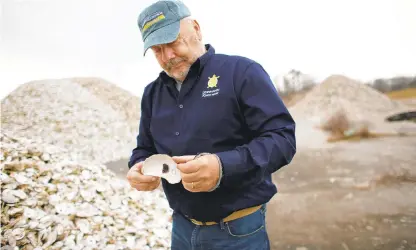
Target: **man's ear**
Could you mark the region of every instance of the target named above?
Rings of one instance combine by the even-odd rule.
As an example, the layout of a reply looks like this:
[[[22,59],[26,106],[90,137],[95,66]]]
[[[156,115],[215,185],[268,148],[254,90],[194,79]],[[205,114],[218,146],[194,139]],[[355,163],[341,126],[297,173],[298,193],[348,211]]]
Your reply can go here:
[[[193,22],[193,27],[196,33],[197,37],[198,40],[201,41],[202,41],[202,34],[200,26],[197,20],[194,19]]]

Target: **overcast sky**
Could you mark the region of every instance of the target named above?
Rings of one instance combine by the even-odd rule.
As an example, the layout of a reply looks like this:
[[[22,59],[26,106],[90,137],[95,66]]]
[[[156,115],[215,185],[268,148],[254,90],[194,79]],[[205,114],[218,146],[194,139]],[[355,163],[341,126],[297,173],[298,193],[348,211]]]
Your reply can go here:
[[[416,0],[347,0],[343,1],[277,0],[236,1],[230,0],[184,0],[200,23],[205,42],[213,45],[217,52],[247,56],[261,63],[273,78],[279,74],[283,74],[293,68],[322,79],[332,74],[343,74],[361,80],[366,80],[378,77],[391,77],[399,75],[416,75]],[[149,0],[0,0],[0,92],[2,98],[19,85],[32,80],[85,76],[95,76],[105,78],[137,95],[141,95],[143,87],[156,77],[160,69],[151,52],[142,58],[142,42],[136,22],[139,12],[149,3],[154,2]]]

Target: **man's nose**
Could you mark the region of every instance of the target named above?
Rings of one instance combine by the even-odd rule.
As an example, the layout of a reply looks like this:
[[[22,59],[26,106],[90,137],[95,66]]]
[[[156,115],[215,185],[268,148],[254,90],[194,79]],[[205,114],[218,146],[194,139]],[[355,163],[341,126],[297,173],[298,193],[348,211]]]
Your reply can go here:
[[[162,47],[162,59],[165,63],[170,62],[168,61],[175,57],[175,53],[174,53],[173,49],[172,49],[168,47],[164,47],[163,49]]]

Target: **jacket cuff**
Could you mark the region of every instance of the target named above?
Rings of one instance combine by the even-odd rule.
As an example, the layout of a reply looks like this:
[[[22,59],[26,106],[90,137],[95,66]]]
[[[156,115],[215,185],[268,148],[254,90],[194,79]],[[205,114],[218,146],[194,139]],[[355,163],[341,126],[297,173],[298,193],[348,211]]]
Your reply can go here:
[[[240,171],[241,173],[242,169],[240,166],[241,158],[241,157],[238,151],[234,150],[230,150],[232,151],[228,151],[216,153],[222,163],[223,171],[223,175],[224,177],[231,176]]]

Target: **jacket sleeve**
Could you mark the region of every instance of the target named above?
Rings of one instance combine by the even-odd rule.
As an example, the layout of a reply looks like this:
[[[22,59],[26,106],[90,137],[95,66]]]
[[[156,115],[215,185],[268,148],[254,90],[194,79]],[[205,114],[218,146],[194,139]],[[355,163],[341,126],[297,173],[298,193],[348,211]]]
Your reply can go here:
[[[248,67],[240,80],[235,83],[236,93],[246,123],[251,133],[252,140],[246,144],[241,145],[230,151],[220,152],[216,153],[221,162],[223,170],[223,176],[221,182],[221,186],[233,188],[242,188],[255,182],[259,182],[264,178],[265,174],[270,174],[278,170],[291,162],[296,152],[295,123],[292,117],[279,96],[269,76],[265,71],[262,66],[257,63],[253,62]]]
[[[136,146],[133,150],[128,164],[129,170],[133,166],[138,162],[142,161],[156,152],[154,146],[152,137],[150,131],[151,107],[151,98],[149,98],[149,86],[147,86],[144,91],[142,96],[141,107],[141,113],[139,125],[139,132],[136,138]]]

